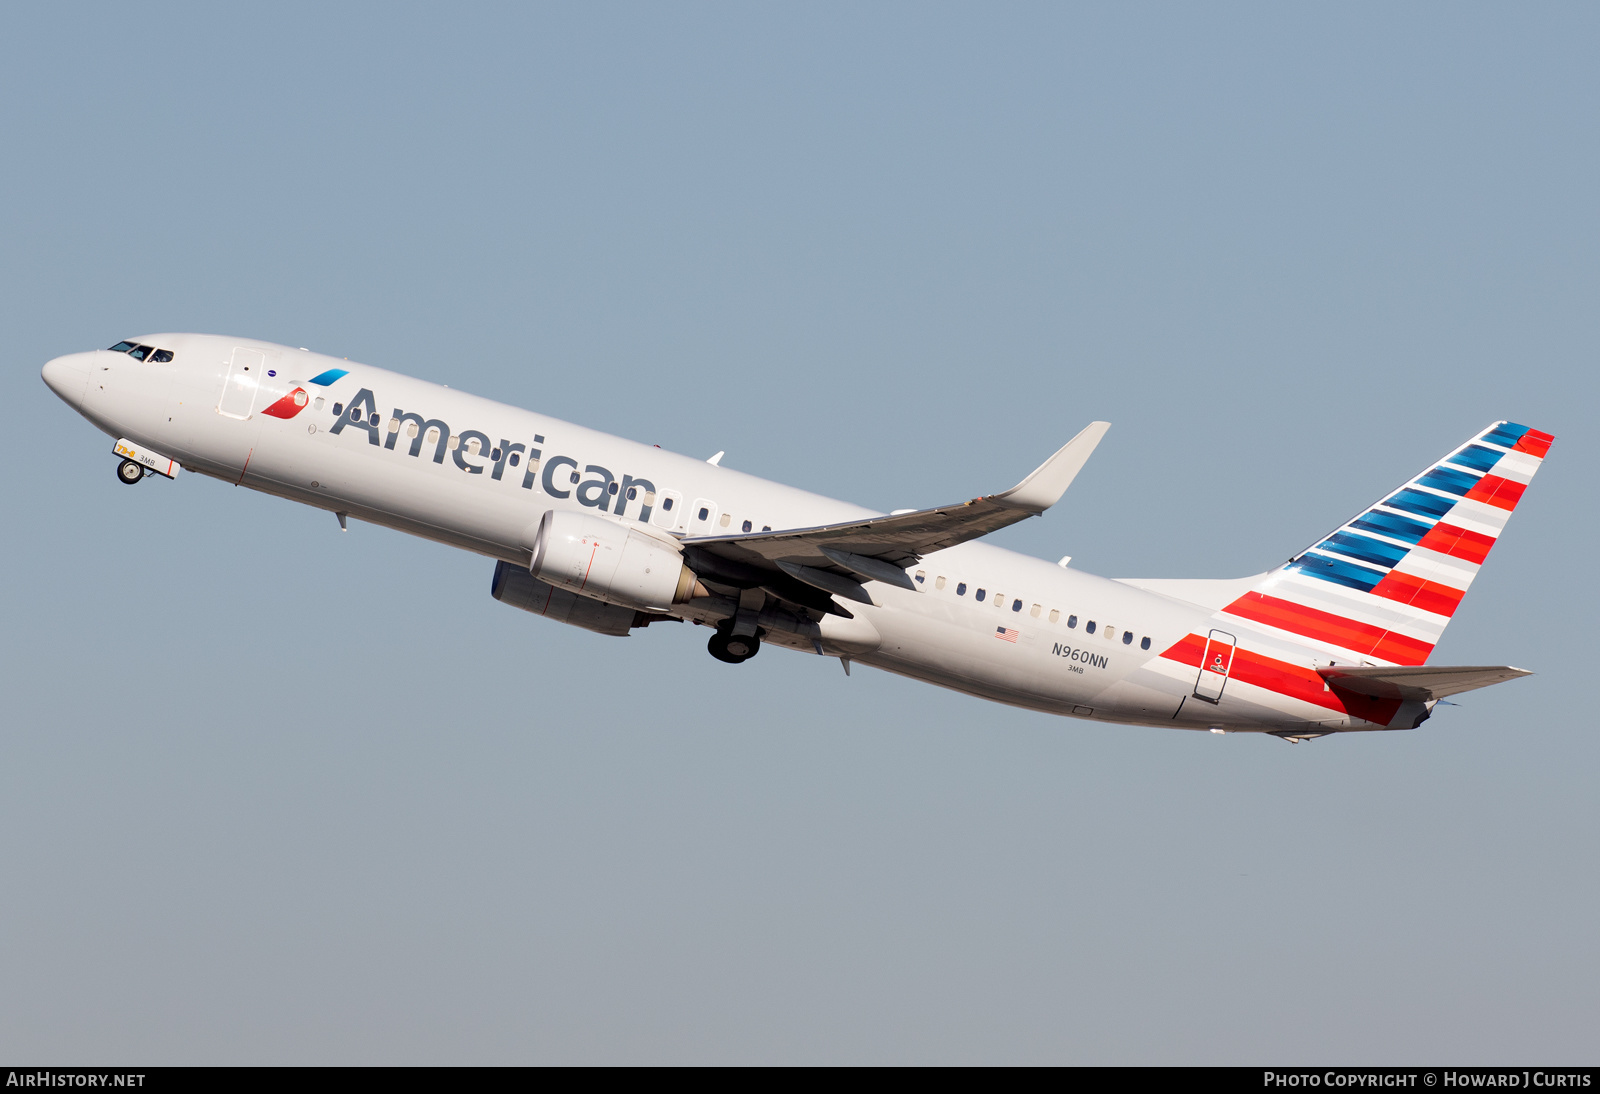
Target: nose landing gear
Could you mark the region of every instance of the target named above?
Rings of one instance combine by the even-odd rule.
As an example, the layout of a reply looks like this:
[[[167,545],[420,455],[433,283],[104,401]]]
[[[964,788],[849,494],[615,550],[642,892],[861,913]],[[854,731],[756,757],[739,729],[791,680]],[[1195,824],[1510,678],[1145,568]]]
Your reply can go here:
[[[130,485],[139,483],[145,476],[146,470],[142,465],[132,460],[123,459],[117,467],[117,476],[122,483]]]
[[[755,635],[735,635],[718,630],[708,641],[708,650],[713,657],[726,663],[739,664],[755,656],[760,649],[760,639]]]

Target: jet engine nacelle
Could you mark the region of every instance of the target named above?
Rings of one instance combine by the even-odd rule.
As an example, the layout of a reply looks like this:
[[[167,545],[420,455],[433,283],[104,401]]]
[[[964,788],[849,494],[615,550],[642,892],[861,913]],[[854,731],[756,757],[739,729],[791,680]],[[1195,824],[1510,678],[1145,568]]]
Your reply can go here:
[[[685,563],[679,546],[625,525],[590,515],[552,510],[545,513],[534,536],[530,572],[535,579],[582,596],[637,610],[662,612],[697,595],[707,595]]]
[[[519,566],[497,561],[491,591],[494,598],[516,608],[605,635],[627,636],[632,628],[647,625],[648,619],[644,613],[628,608],[609,604],[540,582]]]

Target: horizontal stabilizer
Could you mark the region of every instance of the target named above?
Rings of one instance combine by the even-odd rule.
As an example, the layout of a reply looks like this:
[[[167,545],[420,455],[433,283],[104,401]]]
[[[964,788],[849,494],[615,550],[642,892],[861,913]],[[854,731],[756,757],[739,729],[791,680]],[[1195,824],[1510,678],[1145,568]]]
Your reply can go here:
[[[1532,674],[1527,670],[1506,666],[1390,666],[1382,667],[1328,666],[1317,670],[1329,685],[1340,690],[1373,697],[1409,700],[1434,700]]]

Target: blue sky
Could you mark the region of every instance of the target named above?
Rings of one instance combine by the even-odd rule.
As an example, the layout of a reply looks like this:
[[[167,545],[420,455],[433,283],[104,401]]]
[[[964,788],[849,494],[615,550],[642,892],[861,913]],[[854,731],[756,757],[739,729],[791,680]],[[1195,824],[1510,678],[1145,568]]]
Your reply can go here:
[[[9,337],[4,438],[0,794],[0,1056],[46,1062],[1514,1062],[1589,1059],[1600,1014],[1592,668],[1597,295],[1597,10],[1583,5],[859,6],[504,6],[7,6],[0,29],[16,47],[0,79],[0,318]],[[1008,486],[1092,418],[1114,428],[1060,506],[994,540],[1111,576],[1241,576],[1277,563],[1496,418],[1556,433],[1556,446],[1434,657],[1439,663],[1523,665],[1539,675],[1467,696],[1416,732],[1330,738],[1307,745],[1051,719],[776,649],[737,669],[711,660],[691,628],[656,626],[621,641],[560,627],[493,603],[485,560],[198,478],[118,486],[109,444],[39,382],[48,357],[162,329],[248,334],[412,373],[882,509],[941,503]]]

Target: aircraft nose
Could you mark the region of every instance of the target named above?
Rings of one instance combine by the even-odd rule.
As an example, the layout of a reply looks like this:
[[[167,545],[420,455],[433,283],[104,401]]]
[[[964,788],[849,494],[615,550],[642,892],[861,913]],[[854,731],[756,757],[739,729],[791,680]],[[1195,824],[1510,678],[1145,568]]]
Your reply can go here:
[[[55,394],[75,409],[80,408],[90,372],[86,354],[72,354],[50,360],[42,367],[42,378]]]

